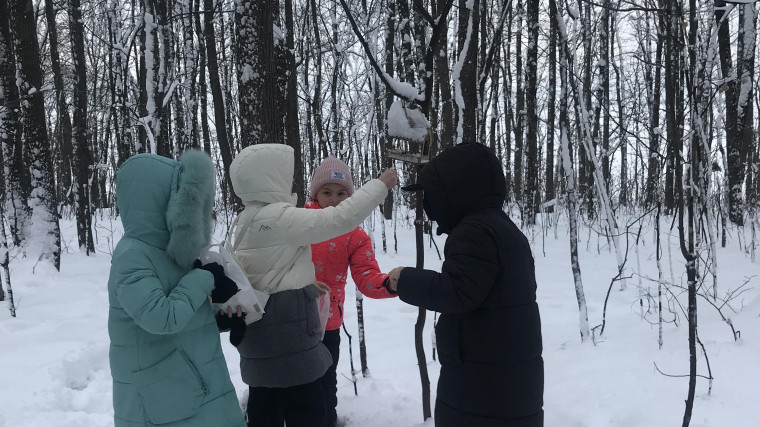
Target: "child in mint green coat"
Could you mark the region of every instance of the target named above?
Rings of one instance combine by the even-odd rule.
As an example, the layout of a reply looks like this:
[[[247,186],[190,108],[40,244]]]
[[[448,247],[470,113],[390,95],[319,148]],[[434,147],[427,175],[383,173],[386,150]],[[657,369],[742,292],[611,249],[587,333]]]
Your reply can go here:
[[[113,380],[114,425],[118,427],[167,426],[210,426],[245,427],[245,423],[221,348],[219,334],[209,296],[216,302],[226,301],[238,289],[227,278],[210,273],[209,265],[193,269],[193,263],[210,241],[214,195],[214,168],[210,158],[201,151],[189,151],[178,161],[151,154],[139,154],[128,159],[118,171],[116,193],[124,234],[114,250],[108,286],[109,304],[110,367]]]

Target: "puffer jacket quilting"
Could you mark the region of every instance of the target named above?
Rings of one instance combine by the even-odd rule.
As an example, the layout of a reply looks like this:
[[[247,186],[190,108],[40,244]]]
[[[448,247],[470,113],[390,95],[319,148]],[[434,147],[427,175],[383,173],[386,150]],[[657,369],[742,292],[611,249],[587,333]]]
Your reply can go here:
[[[245,426],[223,354],[214,315],[208,296],[213,288],[213,278],[210,273],[188,266],[210,237],[211,207],[213,200],[213,165],[204,153],[186,153],[180,162],[150,154],[135,155],[122,165],[117,176],[117,198],[125,233],[114,249],[108,285],[109,305],[110,366],[113,382],[114,425],[119,427],[178,426]]]
[[[345,295],[345,288],[348,277],[348,269],[351,268],[351,276],[360,293],[370,298],[379,299],[397,297],[396,293],[392,295],[384,285],[387,275],[381,272],[374,255],[370,238],[360,226],[352,231],[324,242],[317,243],[312,245],[312,257],[316,273],[316,279],[330,286],[330,313],[326,326],[326,331],[339,329],[343,322]],[[304,207],[311,209],[322,209],[315,200],[309,199]]]
[[[329,352],[312,329],[314,318],[318,321],[317,294],[312,285],[315,281],[315,270],[312,262],[311,245],[351,231],[383,201],[387,193],[387,187],[379,179],[372,180],[356,191],[354,197],[335,208],[314,210],[295,207],[296,196],[291,193],[294,160],[292,147],[281,144],[260,144],[244,148],[233,161],[230,170],[234,191],[242,200],[245,206],[233,231],[233,240],[236,246],[235,255],[253,287],[270,294],[263,319],[248,325],[243,342],[238,347],[241,357],[241,370],[244,381],[252,387],[288,387],[312,382],[322,376],[332,362]],[[241,230],[247,223],[248,229],[237,242]],[[277,283],[273,283],[278,276],[282,277]]]

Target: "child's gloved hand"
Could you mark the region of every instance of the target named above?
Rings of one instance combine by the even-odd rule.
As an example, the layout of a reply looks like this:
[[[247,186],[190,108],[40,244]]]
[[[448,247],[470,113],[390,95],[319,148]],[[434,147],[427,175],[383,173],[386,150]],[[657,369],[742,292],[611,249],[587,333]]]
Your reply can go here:
[[[236,347],[243,341],[245,334],[247,325],[245,323],[245,318],[246,314],[242,312],[241,307],[237,305],[237,315],[233,317],[232,310],[229,306],[226,314],[220,311],[216,315],[216,322],[220,332],[230,331],[230,335],[229,339],[231,344]]]
[[[223,303],[229,300],[232,296],[236,294],[239,290],[235,282],[224,274],[224,270],[222,266],[215,262],[201,265],[200,261],[196,260],[193,267],[202,269],[211,272],[214,278],[214,288],[211,293],[211,297],[212,303]]]

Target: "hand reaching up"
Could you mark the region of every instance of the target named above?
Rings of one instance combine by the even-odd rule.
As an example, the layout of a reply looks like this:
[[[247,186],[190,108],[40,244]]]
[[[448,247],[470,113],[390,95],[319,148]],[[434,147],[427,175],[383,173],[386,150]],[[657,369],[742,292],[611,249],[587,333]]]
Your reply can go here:
[[[381,174],[378,178],[390,189],[396,186],[398,182],[398,175],[396,169],[387,169],[381,173]]]

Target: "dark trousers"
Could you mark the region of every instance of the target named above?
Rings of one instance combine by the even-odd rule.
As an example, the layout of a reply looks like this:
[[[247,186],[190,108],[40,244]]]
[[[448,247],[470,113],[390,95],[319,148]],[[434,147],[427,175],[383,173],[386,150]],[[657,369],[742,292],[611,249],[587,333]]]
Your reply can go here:
[[[324,393],[326,414],[325,419],[325,426],[334,425],[337,420],[337,414],[336,410],[337,404],[337,375],[336,371],[339,359],[340,333],[340,329],[326,331],[323,339],[323,343],[327,348],[332,356],[333,362],[324,375],[318,380],[321,384]]]
[[[311,383],[284,388],[249,387],[249,395],[247,411],[248,419],[248,427],[282,427],[284,422],[289,427],[313,427],[322,425],[325,418],[325,412],[324,393],[319,379]]]

